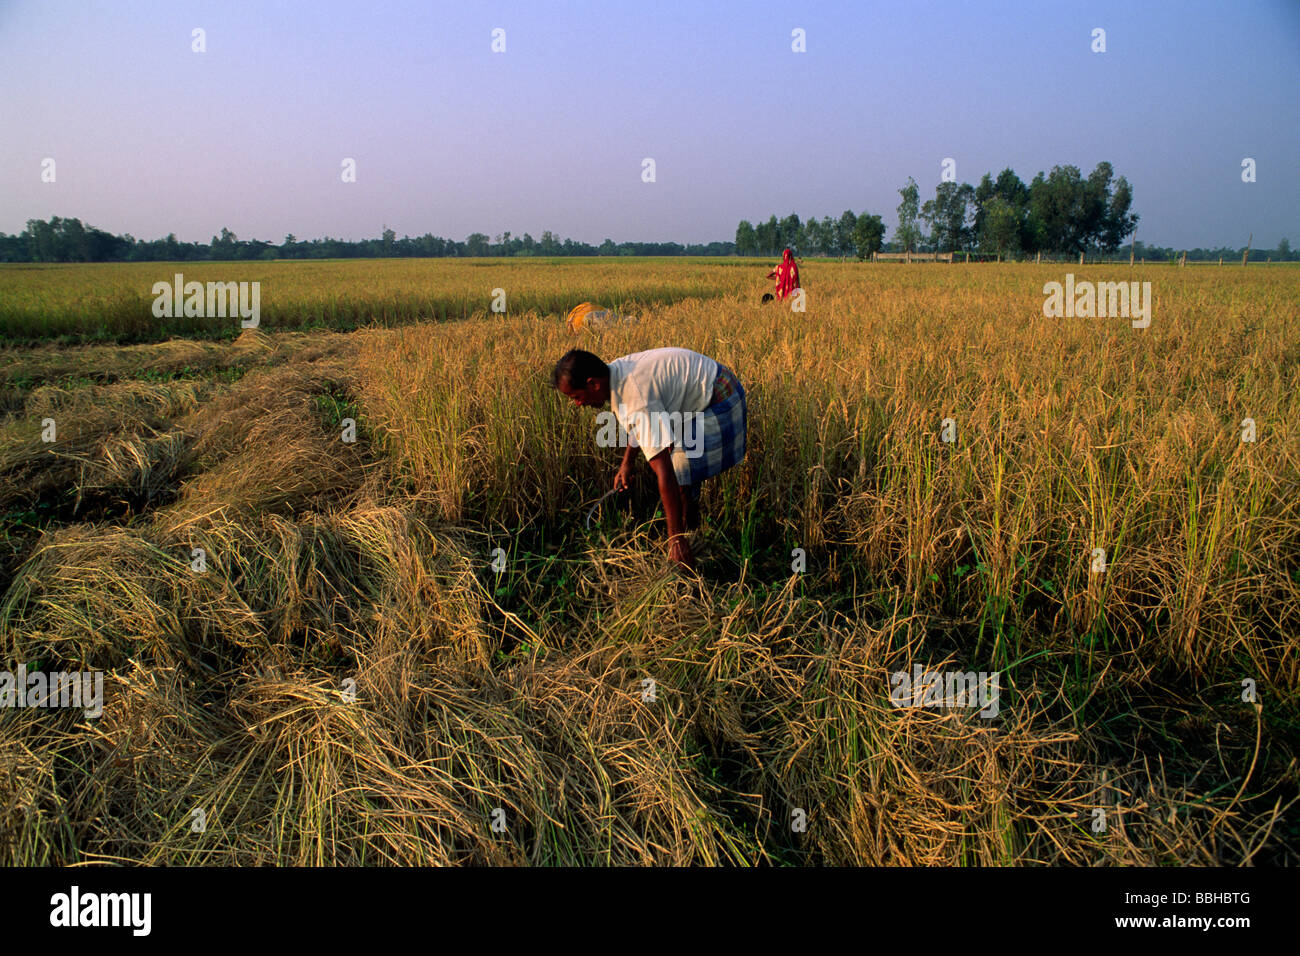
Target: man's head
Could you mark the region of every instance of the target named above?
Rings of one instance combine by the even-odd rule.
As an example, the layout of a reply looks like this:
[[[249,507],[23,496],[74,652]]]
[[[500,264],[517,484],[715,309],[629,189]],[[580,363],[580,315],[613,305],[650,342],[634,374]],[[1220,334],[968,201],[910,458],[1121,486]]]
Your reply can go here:
[[[552,386],[580,406],[601,407],[609,401],[610,375],[608,366],[595,354],[579,349],[571,349],[557,362],[552,375]]]

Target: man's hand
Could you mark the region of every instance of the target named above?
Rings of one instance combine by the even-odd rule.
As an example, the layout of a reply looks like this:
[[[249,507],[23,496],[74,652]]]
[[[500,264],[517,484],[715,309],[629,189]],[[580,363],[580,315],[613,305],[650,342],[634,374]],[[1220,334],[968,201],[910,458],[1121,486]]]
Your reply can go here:
[[[638,449],[629,443],[625,449],[621,464],[615,476],[613,484],[614,490],[622,491],[629,488],[633,477],[633,462]]]
[[[613,485],[614,490],[621,491],[628,489],[632,480],[633,472],[631,465],[625,461],[619,468],[614,476]]]

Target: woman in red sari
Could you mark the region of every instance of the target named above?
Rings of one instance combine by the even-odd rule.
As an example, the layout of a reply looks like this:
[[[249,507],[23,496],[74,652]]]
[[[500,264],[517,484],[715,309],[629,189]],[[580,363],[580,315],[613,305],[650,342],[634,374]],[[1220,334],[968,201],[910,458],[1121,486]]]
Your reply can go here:
[[[786,248],[783,253],[782,262],[769,273],[767,277],[775,279],[775,294],[778,299],[783,299],[787,297],[800,287],[798,266],[794,259],[791,249]]]

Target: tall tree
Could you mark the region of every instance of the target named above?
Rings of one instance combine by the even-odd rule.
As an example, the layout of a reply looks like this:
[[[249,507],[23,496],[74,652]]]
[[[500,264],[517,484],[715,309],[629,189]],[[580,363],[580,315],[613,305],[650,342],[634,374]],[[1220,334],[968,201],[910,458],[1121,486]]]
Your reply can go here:
[[[223,226],[219,237],[213,236],[210,245],[210,257],[214,259],[234,259],[238,241],[236,235],[227,228]]]
[[[991,200],[1000,198],[1014,210],[1022,228],[1026,216],[1029,199],[1029,190],[1014,171],[1008,167],[1001,171],[995,181],[989,173],[984,174],[974,193],[975,214],[972,226],[974,236],[978,239],[986,234],[985,220]],[[1021,237],[1017,236],[1017,246]],[[1005,210],[1000,214],[1005,216]]]
[[[1087,228],[1084,223],[1085,217],[1084,183],[1079,169],[1071,165],[1054,167],[1046,177],[1039,171],[1030,185],[1029,215],[1032,220],[1031,229],[1040,250],[1076,254],[1082,251],[1086,244]]]
[[[1125,238],[1132,233],[1140,217],[1130,212],[1132,200],[1132,189],[1126,178],[1122,176],[1115,181],[1114,191],[1106,201],[1106,210],[1098,241],[1104,251],[1113,252],[1118,249]]]
[[[1129,212],[1132,200],[1132,189],[1123,176],[1113,182],[1113,170],[1109,162],[1101,162],[1085,180],[1076,166],[1054,166],[1046,178],[1041,171],[1030,184],[1028,210],[1023,239],[1027,238],[1026,246],[1073,255],[1094,247],[1113,252],[1136,225],[1139,217]]]
[[[1076,206],[1081,235],[1081,244],[1085,248],[1102,243],[1109,226],[1108,217],[1113,175],[1113,170],[1110,162],[1100,162],[1083,184]]]
[[[837,221],[832,217],[828,215],[823,217],[820,227],[820,231],[822,239],[823,254],[830,256],[836,255],[836,235]]]
[[[917,224],[919,212],[919,190],[913,178],[909,176],[907,184],[898,191],[902,199],[897,211],[899,222],[894,241],[901,245],[904,251],[915,251],[921,240],[921,232]]]
[[[931,231],[931,240],[938,252],[951,252],[969,248],[972,237],[973,205],[975,190],[968,183],[942,182],[937,185],[935,198],[924,203],[920,212],[920,217],[929,224]]]
[[[752,256],[758,254],[757,239],[754,227],[748,220],[742,220],[737,227],[735,240],[737,255]]]
[[[983,221],[978,239],[980,249],[984,251],[993,250],[1001,259],[1019,250],[1022,225],[1022,211],[1001,195],[995,195],[985,204]]]
[[[800,254],[804,239],[803,231],[799,216],[794,212],[780,220],[778,245],[782,248],[788,247]]]
[[[835,227],[835,253],[842,257],[852,254],[854,250],[854,233],[857,217],[851,210],[844,210]]]
[[[857,217],[853,235],[858,260],[865,260],[881,248],[886,229],[881,216],[864,213]]]
[[[780,240],[780,227],[775,215],[771,215],[768,221],[758,224],[755,229],[759,253],[761,255],[772,255],[777,253]]]
[[[805,221],[803,228],[803,245],[802,250],[805,255],[814,255],[822,253],[821,224],[815,217],[811,217]]]

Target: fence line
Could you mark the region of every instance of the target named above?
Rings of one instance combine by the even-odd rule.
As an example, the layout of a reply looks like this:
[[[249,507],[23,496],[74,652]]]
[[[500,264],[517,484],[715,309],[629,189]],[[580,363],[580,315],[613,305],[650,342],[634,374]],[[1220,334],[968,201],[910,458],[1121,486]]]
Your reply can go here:
[[[916,252],[894,253],[887,253],[873,252],[871,261],[889,261],[920,262],[938,261],[951,263],[953,259],[953,253],[922,253]]]
[[[1071,264],[1080,266],[1107,264],[1148,265],[1145,257],[1134,258],[1116,255],[1096,256],[1081,254],[1077,257],[1058,254],[1047,256],[1021,257],[1009,256],[1003,259],[991,254],[957,252],[937,253],[894,253],[872,252],[871,262],[900,262],[904,263],[925,262],[967,263],[986,262],[1033,262],[1039,264]],[[1169,258],[1153,258],[1149,264],[1182,266],[1191,265],[1224,265],[1224,258],[1191,260],[1185,253]],[[1253,265],[1273,264],[1272,258],[1268,257],[1264,260],[1248,260]],[[1243,256],[1243,266],[1247,262]]]

